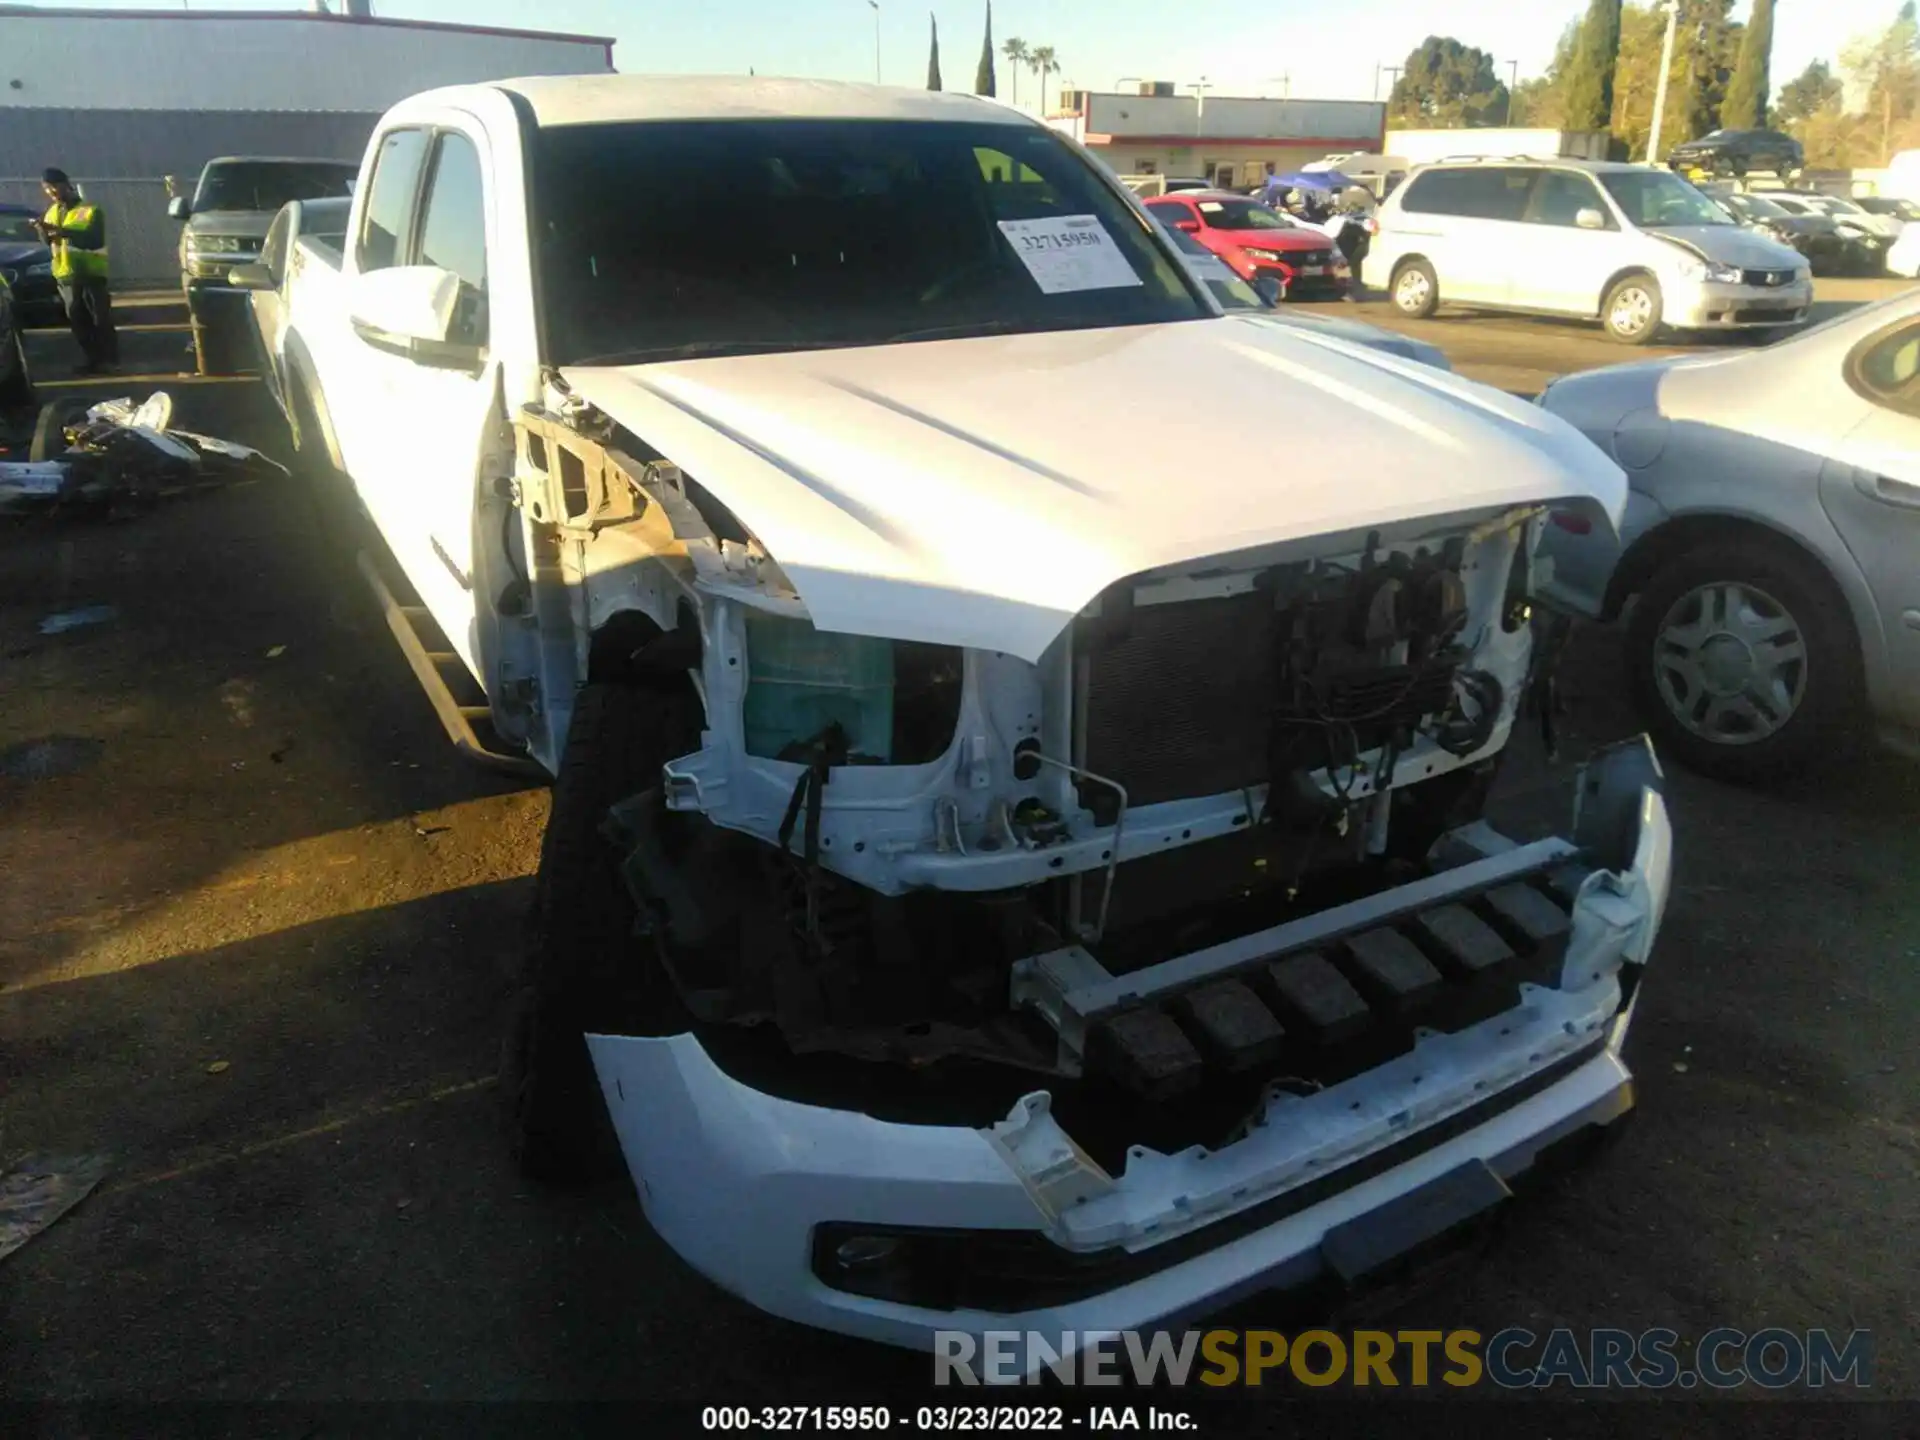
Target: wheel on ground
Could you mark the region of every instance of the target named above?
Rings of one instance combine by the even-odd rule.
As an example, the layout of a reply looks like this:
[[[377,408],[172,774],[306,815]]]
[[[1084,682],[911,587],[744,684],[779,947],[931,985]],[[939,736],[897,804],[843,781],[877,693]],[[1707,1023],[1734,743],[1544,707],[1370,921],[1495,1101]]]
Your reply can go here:
[[[1392,299],[1396,309],[1409,318],[1422,319],[1430,317],[1437,309],[1439,298],[1437,279],[1431,266],[1422,259],[1403,263],[1394,273],[1391,286]]]
[[[37,419],[29,451],[29,461],[38,462],[56,459],[67,451],[66,429],[80,421],[89,408],[86,401],[71,398],[50,402],[42,408]]]
[[[665,982],[656,959],[635,936],[636,909],[620,871],[620,857],[601,829],[610,806],[658,784],[662,765],[697,743],[698,715],[685,691],[594,683],[578,691],[560,771],[556,780],[502,1058],[500,1087],[509,1142],[519,1168],[533,1178],[555,1182],[597,1180],[618,1172],[622,1161],[584,1038],[588,1030],[644,1026]]]
[[[1640,593],[1626,635],[1629,679],[1640,714],[1661,748],[1695,770],[1733,781],[1762,781],[1808,766],[1843,740],[1859,711],[1860,681],[1857,641],[1843,600],[1816,563],[1781,546],[1755,541],[1728,541],[1689,549],[1660,566]]]
[[[1662,315],[1662,298],[1658,282],[1647,275],[1631,275],[1617,282],[1609,291],[1603,301],[1601,314],[1604,326],[1611,337],[1625,344],[1638,345],[1650,343],[1660,331]]]

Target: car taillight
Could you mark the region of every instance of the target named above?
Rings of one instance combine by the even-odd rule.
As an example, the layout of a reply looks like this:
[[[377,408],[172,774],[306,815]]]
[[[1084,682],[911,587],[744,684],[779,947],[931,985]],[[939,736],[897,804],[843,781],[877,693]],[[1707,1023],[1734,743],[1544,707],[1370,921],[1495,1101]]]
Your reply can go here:
[[[1552,511],[1550,517],[1553,524],[1569,533],[1576,535],[1586,535],[1592,532],[1592,524],[1590,518],[1577,512],[1561,511]]]

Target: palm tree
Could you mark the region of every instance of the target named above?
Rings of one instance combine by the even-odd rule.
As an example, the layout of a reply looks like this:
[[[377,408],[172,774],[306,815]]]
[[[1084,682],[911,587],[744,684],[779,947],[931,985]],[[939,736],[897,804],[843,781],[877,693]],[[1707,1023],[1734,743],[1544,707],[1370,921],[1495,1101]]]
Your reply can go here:
[[[1028,58],[1029,67],[1039,76],[1041,89],[1040,104],[1040,113],[1044,116],[1046,112],[1046,94],[1047,78],[1049,74],[1058,73],[1061,67],[1057,61],[1054,48],[1050,44],[1033,48]]]
[[[1002,53],[1010,63],[1012,80],[1011,99],[1017,106],[1017,78],[1020,68],[1030,62],[1031,56],[1025,41],[1018,37],[1009,37],[1002,46]]]

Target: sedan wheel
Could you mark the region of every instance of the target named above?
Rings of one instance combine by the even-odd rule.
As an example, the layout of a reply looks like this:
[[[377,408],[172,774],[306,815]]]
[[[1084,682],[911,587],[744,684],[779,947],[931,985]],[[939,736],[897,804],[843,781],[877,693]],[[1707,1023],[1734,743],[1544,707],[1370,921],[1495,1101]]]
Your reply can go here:
[[[1752,538],[1713,543],[1682,551],[1658,566],[1641,590],[1627,625],[1628,678],[1642,719],[1663,749],[1694,769],[1730,780],[1757,782],[1807,765],[1838,750],[1862,710],[1859,647],[1846,604],[1818,563],[1781,542]]]
[[[1672,605],[1657,631],[1653,661],[1662,699],[1678,721],[1691,732],[1715,744],[1745,745],[1764,740],[1777,733],[1796,711],[1806,692],[1806,643],[1797,622],[1775,598],[1754,586],[1728,581],[1695,586]]]

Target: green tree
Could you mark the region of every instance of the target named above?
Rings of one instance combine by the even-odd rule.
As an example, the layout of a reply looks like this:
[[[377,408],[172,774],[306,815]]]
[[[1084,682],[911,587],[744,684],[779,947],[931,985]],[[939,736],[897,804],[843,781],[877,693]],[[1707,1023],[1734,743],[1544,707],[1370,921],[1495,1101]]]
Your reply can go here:
[[[1731,19],[1733,0],[1682,0],[1674,69],[1682,74],[1685,100],[1677,113],[1669,96],[1669,113],[1683,122],[1670,143],[1701,136],[1723,126],[1721,114],[1744,28]]]
[[[1574,58],[1581,29],[1580,22],[1574,21],[1564,29],[1545,73],[1520,82],[1513,93],[1511,124],[1551,129],[1563,128],[1563,104],[1565,83]]]
[[[931,91],[939,91],[943,89],[940,71],[937,29],[937,18],[930,14],[930,49],[927,79],[927,88]]]
[[[1770,89],[1770,55],[1773,33],[1773,0],[1753,0],[1752,11],[1746,24],[1733,71],[1720,112],[1720,125],[1730,129],[1755,129],[1766,124]]]
[[[976,71],[975,94],[992,97],[996,95],[994,52],[991,24],[991,7],[990,0],[987,5],[983,44]]]
[[[1573,130],[1594,131],[1609,129],[1614,109],[1615,73],[1621,45],[1622,0],[1592,0],[1580,27],[1562,93],[1562,124]]]
[[[1797,77],[1780,88],[1774,114],[1779,123],[1790,127],[1807,120],[1832,106],[1840,105],[1845,88],[1825,60],[1815,60]]]
[[[1043,45],[1034,48],[1029,55],[1028,64],[1039,78],[1041,90],[1040,99],[1040,112],[1043,116],[1046,112],[1047,79],[1050,74],[1058,73],[1061,68],[1057,60],[1054,48],[1050,45]]]
[[[1416,128],[1458,128],[1491,126],[1505,121],[1509,97],[1507,87],[1498,80],[1492,55],[1450,37],[1430,36],[1409,54],[1389,99],[1389,123]]]
[[[1011,99],[1017,106],[1017,78],[1020,71],[1028,65],[1031,57],[1029,48],[1024,40],[1018,37],[1010,37],[1002,46],[1002,53],[1009,62],[1012,79]]]
[[[1920,116],[1920,22],[1916,21],[1914,0],[1905,0],[1893,24],[1880,34],[1855,41],[1842,52],[1841,63],[1856,93],[1863,97],[1866,120],[1877,126],[1877,148],[1879,163],[1884,163],[1894,149],[1895,127]]]

